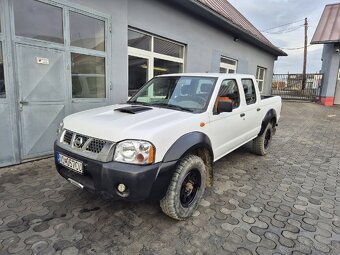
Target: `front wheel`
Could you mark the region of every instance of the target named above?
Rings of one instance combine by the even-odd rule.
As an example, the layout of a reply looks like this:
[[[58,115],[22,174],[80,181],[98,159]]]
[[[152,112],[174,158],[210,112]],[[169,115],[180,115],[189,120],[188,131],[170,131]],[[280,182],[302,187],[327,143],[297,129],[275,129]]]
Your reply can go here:
[[[188,218],[193,214],[199,203],[204,193],[206,184],[206,168],[204,163],[202,159],[195,155],[189,155],[182,159],[176,169],[169,186],[166,194],[164,198],[160,201],[160,205],[164,213],[170,217],[179,220],[184,220]]]
[[[268,123],[268,124],[262,135],[259,136],[253,140],[253,150],[255,154],[262,156],[266,155],[268,151],[274,133],[273,131],[273,127],[271,123]]]

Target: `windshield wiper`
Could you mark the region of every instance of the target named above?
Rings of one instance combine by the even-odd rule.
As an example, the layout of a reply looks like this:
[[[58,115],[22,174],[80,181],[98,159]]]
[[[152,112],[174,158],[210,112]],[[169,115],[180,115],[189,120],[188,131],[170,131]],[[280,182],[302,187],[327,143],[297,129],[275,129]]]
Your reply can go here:
[[[160,106],[166,108],[179,110],[184,111],[190,112],[194,112],[194,110],[183,107],[176,105],[164,103],[154,103],[152,104],[148,104],[151,106]]]

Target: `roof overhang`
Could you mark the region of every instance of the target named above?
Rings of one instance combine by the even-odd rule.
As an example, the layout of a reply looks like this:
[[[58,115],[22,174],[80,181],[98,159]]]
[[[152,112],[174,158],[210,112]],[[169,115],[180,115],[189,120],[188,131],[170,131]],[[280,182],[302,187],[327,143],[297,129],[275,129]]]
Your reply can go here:
[[[275,56],[289,56],[285,52],[274,46],[270,46],[266,44],[253,35],[248,31],[236,25],[226,18],[212,10],[208,7],[201,3],[195,0],[172,0],[176,3],[192,13],[204,18],[226,32],[233,35],[236,38],[240,39],[265,51]]]
[[[317,27],[314,33],[312,40],[311,39],[311,44],[336,44],[340,42],[340,4],[338,3],[336,4],[332,4],[326,5],[320,19]]]
[[[322,41],[311,41],[311,44],[335,44],[340,43],[340,40],[326,40]]]

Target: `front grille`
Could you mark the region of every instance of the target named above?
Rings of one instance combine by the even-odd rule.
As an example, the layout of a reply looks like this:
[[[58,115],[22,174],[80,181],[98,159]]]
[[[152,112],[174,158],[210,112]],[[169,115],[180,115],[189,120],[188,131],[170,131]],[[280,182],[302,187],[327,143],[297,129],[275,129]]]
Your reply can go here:
[[[68,131],[66,131],[64,135],[64,140],[63,138],[64,143],[69,144],[70,146],[72,138],[73,134],[72,132]]]
[[[104,146],[105,146],[106,142],[105,140],[96,139],[94,138],[87,147],[86,150],[94,153],[100,153]]]
[[[112,142],[96,138],[89,137],[84,135],[78,134],[68,130],[66,130],[64,134],[63,141],[63,143],[71,146],[71,148],[78,149],[76,150],[91,152],[95,154],[99,154],[102,151],[106,144],[112,144]],[[71,139],[74,138],[73,140]]]

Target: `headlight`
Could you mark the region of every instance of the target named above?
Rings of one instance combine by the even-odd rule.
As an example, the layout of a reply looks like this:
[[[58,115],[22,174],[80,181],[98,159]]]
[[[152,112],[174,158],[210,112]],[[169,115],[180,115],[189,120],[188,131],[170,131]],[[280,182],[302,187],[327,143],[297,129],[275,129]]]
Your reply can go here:
[[[150,143],[145,141],[133,140],[128,140],[117,143],[114,156],[114,160],[120,162],[136,164],[150,164],[154,162],[154,157],[155,151],[154,146]]]
[[[61,122],[60,123],[57,129],[57,135],[60,135],[64,127],[64,125],[63,121]]]

